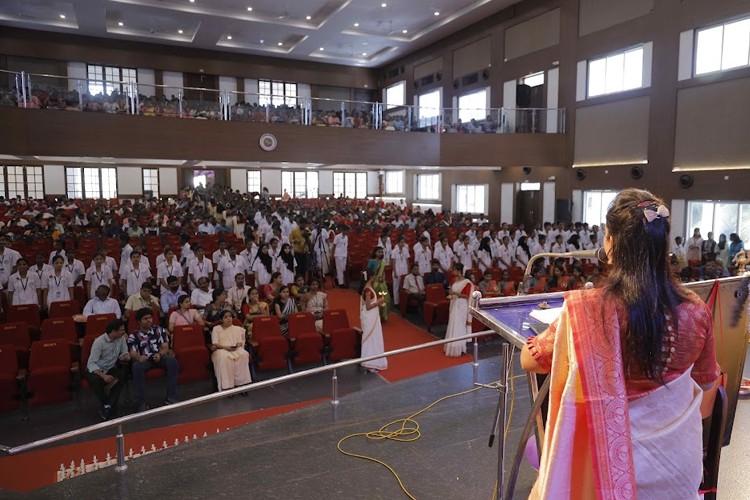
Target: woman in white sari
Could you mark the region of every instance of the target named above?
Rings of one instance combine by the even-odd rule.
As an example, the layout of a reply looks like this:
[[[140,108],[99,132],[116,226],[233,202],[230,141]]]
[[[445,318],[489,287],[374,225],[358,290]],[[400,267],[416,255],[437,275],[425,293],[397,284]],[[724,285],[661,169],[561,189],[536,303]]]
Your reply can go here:
[[[448,325],[446,331],[446,339],[467,335],[471,333],[471,317],[469,313],[469,300],[474,287],[472,283],[468,278],[464,277],[463,270],[463,264],[459,263],[454,263],[453,270],[455,280],[449,291],[448,296],[450,301],[449,318]],[[456,357],[460,356],[466,352],[466,340],[461,340],[444,345],[445,356]]]
[[[361,357],[367,357],[384,353],[384,344],[379,309],[385,302],[385,298],[377,294],[372,286],[377,268],[377,262],[371,261],[364,273],[360,302],[360,318],[363,335],[362,342]],[[372,372],[376,372],[387,369],[388,365],[387,357],[363,362],[362,367]]]
[[[249,368],[250,356],[244,348],[245,340],[245,329],[232,323],[234,318],[232,311],[226,310],[221,315],[221,324],[214,327],[211,334],[211,347],[212,353],[211,358],[213,363],[219,391],[230,389],[236,386],[248,384],[252,381]]]

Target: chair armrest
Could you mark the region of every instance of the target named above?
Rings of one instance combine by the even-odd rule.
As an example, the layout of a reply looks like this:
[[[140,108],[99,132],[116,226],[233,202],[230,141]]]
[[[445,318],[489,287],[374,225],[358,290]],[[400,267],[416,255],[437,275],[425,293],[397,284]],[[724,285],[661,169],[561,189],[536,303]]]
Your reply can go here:
[[[361,328],[357,327],[352,327],[355,331],[357,334],[357,335],[361,336],[363,332]]]
[[[257,349],[259,345],[260,344],[256,341],[250,341],[249,344],[253,349]]]
[[[70,369],[71,373],[78,373],[79,371],[79,362],[73,362]]]
[[[23,368],[21,370],[20,368],[16,377],[16,380],[20,382],[25,380],[27,377],[27,369]]]

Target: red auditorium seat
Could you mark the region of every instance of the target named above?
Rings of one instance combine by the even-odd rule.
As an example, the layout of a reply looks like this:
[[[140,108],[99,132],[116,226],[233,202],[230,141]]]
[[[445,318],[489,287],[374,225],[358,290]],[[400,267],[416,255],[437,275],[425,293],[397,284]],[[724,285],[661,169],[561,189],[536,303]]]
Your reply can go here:
[[[328,337],[327,354],[328,361],[337,361],[359,357],[361,349],[361,330],[350,326],[346,311],[345,309],[323,310],[323,330]]]
[[[139,324],[137,320],[136,321],[137,310],[131,310],[128,315],[127,329],[128,333],[136,332],[139,328]],[[159,322],[160,314],[160,310],[157,306],[152,306],[151,309],[152,309],[153,323],[155,325],[160,325],[160,320]]]
[[[53,340],[49,341],[37,341],[32,344],[29,365],[28,387],[31,397],[29,401],[32,406],[60,403],[72,399],[73,375],[78,369],[77,365],[72,363],[68,344],[62,341]]]
[[[425,286],[425,301],[423,305],[423,321],[429,332],[433,325],[442,325],[448,323],[449,311],[449,307],[450,303],[447,298],[444,286],[440,284],[430,284]]]
[[[58,317],[45,319],[42,323],[40,340],[62,339],[74,344],[78,344],[78,340],[75,322],[72,317]]]
[[[32,304],[30,305],[22,305],[8,306],[6,313],[6,321],[10,323],[21,322],[26,323],[32,330],[39,331],[41,323],[40,309],[38,305]]]
[[[79,302],[75,300],[70,300],[68,301],[55,302],[50,305],[49,312],[49,318],[73,317],[73,315],[80,314],[82,310]]]
[[[282,336],[279,324],[278,318],[274,316],[260,316],[253,319],[253,330],[252,341],[253,351],[252,355],[258,369],[261,370],[269,370],[286,368],[289,373],[292,371],[290,346],[286,337]]]
[[[322,335],[318,332],[315,326],[315,318],[311,311],[289,314],[289,324],[288,335],[292,342],[294,354],[293,361],[295,365],[312,364],[310,363],[326,362]]]
[[[0,412],[12,411],[18,408],[22,389],[21,385],[25,379],[26,375],[26,370],[19,368],[16,354],[14,346],[10,344],[2,344],[0,347]]]
[[[95,338],[104,333],[106,327],[110,322],[115,320],[116,318],[115,314],[111,313],[109,314],[101,314],[89,315],[86,319],[85,337],[91,336]]]
[[[0,326],[0,344],[8,344],[13,345],[16,352],[18,365],[23,368],[28,367],[28,356],[31,343],[29,328],[27,324],[22,322],[16,322],[14,323],[5,323]]]
[[[97,337],[92,335],[84,337],[81,351],[80,360],[80,369],[83,374],[85,374],[87,369],[87,365],[91,350],[93,344]],[[82,387],[86,388],[89,386],[88,381],[85,376],[81,376],[81,383]]]
[[[198,324],[188,325],[176,326],[172,335],[174,351],[179,362],[179,369],[178,382],[180,383],[209,378],[209,374],[208,367],[210,359],[208,350],[205,344],[203,330],[202,326]]]

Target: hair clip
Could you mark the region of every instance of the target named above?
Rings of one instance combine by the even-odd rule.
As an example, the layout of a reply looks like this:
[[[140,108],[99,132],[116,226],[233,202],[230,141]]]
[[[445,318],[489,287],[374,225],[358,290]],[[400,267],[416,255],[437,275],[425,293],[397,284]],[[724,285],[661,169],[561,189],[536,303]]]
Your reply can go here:
[[[659,205],[655,210],[651,208],[644,208],[643,211],[647,222],[651,222],[658,218],[667,218],[670,214],[668,208],[664,205]]]

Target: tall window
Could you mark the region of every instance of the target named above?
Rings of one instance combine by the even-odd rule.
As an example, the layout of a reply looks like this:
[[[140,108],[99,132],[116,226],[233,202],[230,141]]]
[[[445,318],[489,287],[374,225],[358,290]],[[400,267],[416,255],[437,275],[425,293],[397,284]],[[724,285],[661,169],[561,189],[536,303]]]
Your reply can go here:
[[[43,167],[39,166],[9,166],[5,167],[0,167],[0,196],[4,196],[8,198],[16,198],[14,197],[41,199],[44,197],[43,175]]]
[[[131,82],[137,82],[137,71],[133,68],[124,68],[87,64],[88,84],[88,91],[90,95],[103,94],[110,95],[114,90],[123,93],[125,87]]]
[[[318,198],[318,172],[294,171],[282,171],[282,191],[286,191],[291,196],[297,198]]]
[[[247,170],[247,188],[249,193],[261,193],[261,172],[258,170]]]
[[[343,196],[354,199],[357,198],[361,199],[367,196],[367,172],[334,172],[333,177],[333,193],[335,197]]]
[[[259,80],[259,105],[266,105],[268,104],[293,106],[297,106],[298,88],[297,83],[267,80]]]
[[[386,109],[405,105],[406,86],[405,81],[401,81],[386,88],[385,95],[385,99]]]
[[[699,228],[704,239],[709,231],[714,233],[714,239],[718,241],[720,235],[725,234],[728,238],[731,233],[737,233],[743,241],[750,237],[750,202],[732,202],[688,201],[686,236],[692,236],[694,228]]]
[[[617,193],[616,191],[583,191],[583,222],[593,225],[601,226],[605,222],[608,209],[610,204],[615,197]]]
[[[486,199],[487,187],[484,185],[456,185],[455,190],[456,212],[463,213],[486,213],[487,209],[487,197]]]
[[[441,199],[440,192],[440,182],[441,174],[419,174],[417,177],[417,199],[422,200],[437,200]]]
[[[442,93],[441,89],[435,89],[435,90],[419,96],[418,101],[419,106],[418,111],[419,127],[425,127],[434,124],[441,113],[441,99]]]
[[[464,123],[469,122],[473,119],[478,120],[485,120],[488,113],[487,107],[488,93],[487,89],[483,89],[478,91],[463,95],[458,97],[459,119]]]
[[[591,97],[619,92],[643,87],[643,45],[603,57],[588,61],[588,96]]]
[[[385,176],[385,194],[404,194],[404,171],[386,171]]]
[[[115,168],[83,167],[66,167],[66,172],[67,196],[70,198],[92,198],[96,199],[103,198],[108,199],[117,197],[117,181]]]
[[[154,197],[159,197],[159,178],[158,169],[154,168],[142,168],[143,182],[143,187],[144,191],[150,191]]]
[[[699,75],[715,71],[726,70],[749,65],[750,51],[750,17],[710,28],[698,30],[696,40],[696,47],[695,74]]]
[[[525,76],[522,80],[524,84],[530,87],[536,87],[542,85],[544,85],[545,81],[545,75],[544,70],[540,72],[535,73]]]

